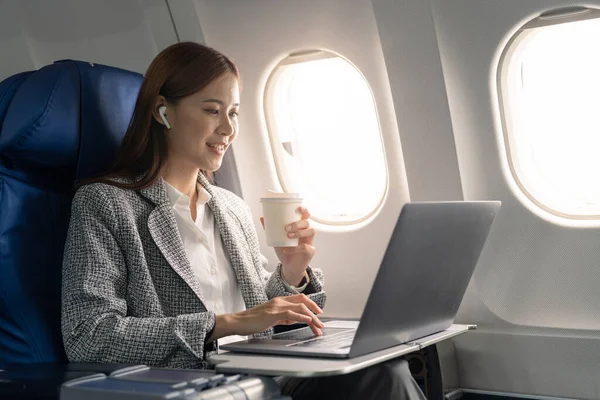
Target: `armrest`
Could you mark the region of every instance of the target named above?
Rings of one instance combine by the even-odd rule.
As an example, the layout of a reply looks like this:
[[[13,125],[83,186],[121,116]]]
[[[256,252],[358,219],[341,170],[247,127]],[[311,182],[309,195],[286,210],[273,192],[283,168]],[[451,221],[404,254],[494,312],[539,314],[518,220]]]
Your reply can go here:
[[[65,382],[70,380],[99,374],[108,375],[112,372],[132,365],[129,364],[106,364],[84,363],[73,363],[71,364],[29,364],[9,365],[0,371],[0,398],[21,399],[19,400],[32,399],[58,399],[61,385]]]

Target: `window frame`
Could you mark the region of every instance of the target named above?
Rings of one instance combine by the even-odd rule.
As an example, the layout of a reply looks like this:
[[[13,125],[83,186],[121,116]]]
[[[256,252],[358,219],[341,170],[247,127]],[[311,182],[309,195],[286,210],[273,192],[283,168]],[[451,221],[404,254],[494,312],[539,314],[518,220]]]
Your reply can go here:
[[[281,60],[272,67],[265,83],[263,94],[263,110],[268,138],[277,178],[280,185],[284,192],[290,191],[286,168],[282,154],[284,147],[276,130],[276,116],[270,111],[273,101],[275,84],[282,71],[281,67],[294,64],[331,58],[340,58],[349,64],[363,79],[369,91],[374,109],[379,135],[379,140],[385,173],[384,186],[379,199],[375,207],[362,217],[349,220],[335,221],[311,214],[310,219],[324,226],[341,227],[354,227],[374,217],[381,209],[389,191],[389,173],[379,114],[373,91],[367,79],[357,67],[345,57],[331,50],[319,49],[311,49],[292,52],[284,56]]]
[[[547,205],[530,191],[521,178],[515,160],[515,144],[513,139],[514,133],[510,133],[512,122],[509,109],[508,96],[508,80],[510,61],[515,54],[522,50],[521,46],[532,37],[533,30],[554,25],[600,18],[600,9],[584,7],[567,7],[569,8],[554,9],[546,12],[526,23],[513,34],[504,47],[498,62],[496,74],[496,83],[498,107],[507,163],[511,175],[515,183],[522,193],[537,207],[555,216],[574,221],[600,221],[600,212],[593,214],[573,214],[561,211]]]

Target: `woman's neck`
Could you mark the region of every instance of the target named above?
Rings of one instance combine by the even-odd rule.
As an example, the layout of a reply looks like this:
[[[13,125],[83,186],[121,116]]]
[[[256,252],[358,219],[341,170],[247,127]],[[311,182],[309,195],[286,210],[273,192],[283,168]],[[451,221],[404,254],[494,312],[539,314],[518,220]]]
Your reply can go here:
[[[163,179],[176,189],[187,196],[194,202],[197,198],[197,182],[199,169],[182,163],[172,162],[168,162],[165,171],[163,175]]]

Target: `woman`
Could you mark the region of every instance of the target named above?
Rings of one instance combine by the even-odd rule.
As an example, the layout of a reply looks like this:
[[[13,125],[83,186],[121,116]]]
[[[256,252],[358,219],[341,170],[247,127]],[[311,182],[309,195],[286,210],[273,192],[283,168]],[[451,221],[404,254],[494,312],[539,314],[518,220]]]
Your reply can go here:
[[[260,253],[257,237],[248,207],[239,197],[211,184],[212,173],[220,167],[224,155],[238,133],[239,92],[240,78],[236,67],[228,58],[211,48],[190,42],[173,45],[161,52],[152,62],[143,80],[130,125],[112,167],[105,176],[81,187],[74,197],[63,268],[62,329],[66,352],[71,362],[138,363],[161,367],[208,368],[207,357],[215,351],[218,343],[243,335],[267,336],[276,324],[307,323],[318,336],[323,325],[317,317],[325,303],[322,272],[308,266],[316,251],[312,245],[315,234],[308,221],[309,212],[301,207],[302,219],[287,227],[289,236],[300,238],[297,248],[275,248],[280,264],[272,275],[265,270],[266,260]],[[283,389],[296,393],[323,392],[328,380],[285,380]]]

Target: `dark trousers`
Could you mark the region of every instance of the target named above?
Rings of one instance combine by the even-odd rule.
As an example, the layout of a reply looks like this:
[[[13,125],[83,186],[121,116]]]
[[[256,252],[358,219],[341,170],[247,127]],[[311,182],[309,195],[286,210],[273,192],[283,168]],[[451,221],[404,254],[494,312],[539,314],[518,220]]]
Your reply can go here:
[[[279,382],[283,395],[291,396],[293,400],[302,400],[306,399],[315,400],[325,399],[364,400],[382,400],[386,399],[405,400],[425,400],[426,398],[410,373],[408,363],[404,359],[398,358],[363,369],[349,374],[314,378],[296,378],[284,377]]]

